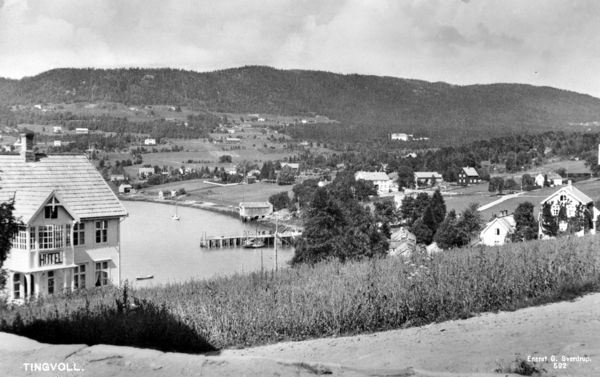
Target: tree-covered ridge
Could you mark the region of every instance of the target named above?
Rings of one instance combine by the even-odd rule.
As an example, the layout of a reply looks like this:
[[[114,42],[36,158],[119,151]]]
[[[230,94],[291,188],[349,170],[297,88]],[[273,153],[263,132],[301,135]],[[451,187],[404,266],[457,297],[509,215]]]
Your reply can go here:
[[[319,71],[283,70],[257,66],[237,68],[204,73],[172,69],[57,69],[20,80],[0,79],[0,102],[7,104],[30,104],[48,102],[81,102],[108,101],[129,104],[158,104],[185,105],[210,111],[244,113],[265,113],[287,115],[321,115],[361,127],[354,137],[365,136],[365,126],[370,136],[383,136],[397,131],[435,138],[470,139],[501,135],[511,131],[528,132],[577,127],[568,124],[600,121],[600,100],[590,96],[553,88],[516,84],[500,84],[461,86],[405,79],[352,74],[345,75]]]

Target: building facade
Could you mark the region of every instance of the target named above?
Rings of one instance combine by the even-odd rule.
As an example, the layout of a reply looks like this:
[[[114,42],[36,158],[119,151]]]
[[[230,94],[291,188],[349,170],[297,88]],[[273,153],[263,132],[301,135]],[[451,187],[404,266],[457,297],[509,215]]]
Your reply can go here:
[[[458,184],[460,185],[464,185],[477,184],[481,182],[480,176],[479,175],[475,169],[471,167],[466,167],[462,168],[458,175]]]
[[[90,161],[83,155],[34,155],[30,148],[32,143],[22,134],[23,143],[20,155],[0,155],[0,202],[14,200],[15,209],[12,215],[23,223],[13,240],[12,248],[3,267],[8,273],[6,292],[9,299],[17,300],[69,290],[120,283],[120,222],[128,214],[115,195]]]
[[[386,194],[390,192],[390,187],[391,181],[386,173],[382,172],[368,172],[360,171],[355,173],[355,180],[363,180],[372,182],[377,190],[378,194]]]

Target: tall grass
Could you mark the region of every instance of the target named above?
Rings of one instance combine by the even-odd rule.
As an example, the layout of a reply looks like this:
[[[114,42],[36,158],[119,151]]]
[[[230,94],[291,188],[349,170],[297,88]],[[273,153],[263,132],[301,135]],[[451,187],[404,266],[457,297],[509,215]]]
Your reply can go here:
[[[174,323],[178,323],[215,348],[245,347],[281,341],[354,334],[415,326],[452,319],[465,318],[481,312],[513,309],[567,298],[600,288],[600,251],[598,237],[587,237],[579,239],[564,239],[513,244],[500,247],[453,250],[431,256],[415,256],[409,260],[390,258],[344,263],[333,261],[274,272],[230,276],[131,291],[132,296],[165,310]],[[58,296],[41,302],[3,311],[2,331],[20,333],[37,321],[51,321],[54,317],[71,318],[93,297],[95,305],[91,312],[117,308],[119,293],[98,292],[62,297]],[[29,336],[38,339],[42,336],[28,332]],[[36,326],[36,331],[43,333],[44,329]],[[17,312],[22,323],[15,321]],[[87,331],[81,327],[71,331]],[[132,322],[131,326],[143,326]],[[176,338],[178,334],[164,339]]]

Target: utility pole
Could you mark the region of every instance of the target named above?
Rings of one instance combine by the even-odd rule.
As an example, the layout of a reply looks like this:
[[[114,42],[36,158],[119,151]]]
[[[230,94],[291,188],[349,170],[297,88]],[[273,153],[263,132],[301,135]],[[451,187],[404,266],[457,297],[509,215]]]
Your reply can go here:
[[[277,241],[278,237],[278,217],[276,217],[276,225],[274,241],[274,254],[275,271],[279,270],[277,264],[278,260]]]

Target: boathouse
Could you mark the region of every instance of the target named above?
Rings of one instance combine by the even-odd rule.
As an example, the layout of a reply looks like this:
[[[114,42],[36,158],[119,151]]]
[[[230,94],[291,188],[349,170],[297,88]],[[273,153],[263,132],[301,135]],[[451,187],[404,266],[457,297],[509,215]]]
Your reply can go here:
[[[239,206],[240,218],[245,221],[250,220],[254,220],[259,218],[263,218],[273,212],[273,205],[268,202],[242,202]]]

